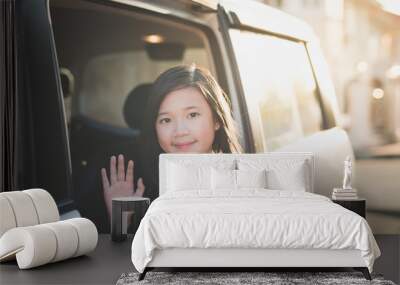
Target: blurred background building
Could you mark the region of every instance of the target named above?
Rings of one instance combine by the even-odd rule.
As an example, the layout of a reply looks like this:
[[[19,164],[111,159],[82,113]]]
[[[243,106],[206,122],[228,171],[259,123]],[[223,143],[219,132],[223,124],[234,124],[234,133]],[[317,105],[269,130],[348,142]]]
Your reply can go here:
[[[374,232],[389,234],[400,233],[400,0],[260,0],[265,3],[304,20],[309,23],[319,38],[321,46],[330,68],[342,114],[339,124],[348,131],[356,156],[356,180],[354,184],[358,188],[360,196],[367,198],[367,218]]]
[[[396,0],[264,0],[264,2],[306,21],[311,25],[318,36],[326,58],[330,67],[343,116],[340,123],[349,133],[357,156],[372,156],[382,154],[394,154],[400,155],[400,147],[391,145],[400,141],[400,1]]]

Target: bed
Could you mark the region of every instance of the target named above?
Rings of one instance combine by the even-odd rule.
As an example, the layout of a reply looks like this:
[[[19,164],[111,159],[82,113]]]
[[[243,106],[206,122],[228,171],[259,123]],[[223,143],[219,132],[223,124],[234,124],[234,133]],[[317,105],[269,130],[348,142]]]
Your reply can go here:
[[[374,261],[381,254],[366,220],[360,216],[332,202],[329,198],[314,193],[314,159],[312,153],[273,153],[269,154],[160,154],[159,172],[160,176],[160,197],[154,200],[140,224],[132,244],[132,262],[140,274],[139,279],[143,279],[147,271],[159,267],[235,267],[240,268],[271,267],[351,267],[361,270],[366,278],[370,280]]]

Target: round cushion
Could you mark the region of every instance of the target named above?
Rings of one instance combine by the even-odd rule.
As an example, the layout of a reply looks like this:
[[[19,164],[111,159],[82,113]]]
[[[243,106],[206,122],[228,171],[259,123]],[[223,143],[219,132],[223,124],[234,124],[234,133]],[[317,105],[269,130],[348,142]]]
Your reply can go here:
[[[30,196],[22,191],[12,191],[10,192],[3,192],[0,194],[9,201],[15,217],[17,227],[21,227],[35,225],[39,223],[38,216],[37,211],[36,213],[36,208]]]
[[[21,192],[28,194],[32,200],[36,209],[39,221],[38,223],[41,224],[47,223],[54,222],[59,220],[59,214],[57,206],[52,196],[46,191],[37,187],[36,189],[28,189]]]
[[[10,260],[16,257],[18,265],[20,269],[26,269],[82,255],[94,250],[97,244],[98,239],[98,235],[96,227],[89,219],[82,218],[73,219],[51,223],[25,227],[18,227],[8,230],[0,239],[0,261]]]
[[[13,228],[6,232],[0,239],[0,260],[8,260],[16,255],[17,262],[20,269],[26,269],[42,265],[51,262],[56,253],[57,245],[56,237],[52,230],[46,227],[39,225]]]
[[[57,248],[54,257],[50,262],[56,262],[62,260],[67,259],[75,255],[78,247],[78,243],[79,239],[76,231],[71,224],[67,223],[64,221],[59,221],[53,223],[43,224],[43,226],[48,228],[52,230],[56,237],[57,244]]]
[[[76,230],[78,234],[79,242],[77,250],[74,257],[82,255],[94,250],[97,244],[98,240],[98,234],[97,229],[93,222],[87,219],[83,218],[76,218],[72,219],[65,220],[65,222],[71,224]]]
[[[2,195],[0,194],[0,237],[8,230],[16,227],[16,221],[13,210],[10,203],[7,198]]]

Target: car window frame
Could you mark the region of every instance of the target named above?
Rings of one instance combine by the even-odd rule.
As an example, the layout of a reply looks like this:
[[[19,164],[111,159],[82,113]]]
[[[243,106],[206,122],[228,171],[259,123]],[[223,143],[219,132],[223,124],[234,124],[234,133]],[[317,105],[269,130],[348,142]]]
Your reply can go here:
[[[229,64],[236,94],[240,116],[242,124],[244,146],[243,146],[243,152],[248,153],[255,153],[260,142],[258,138],[251,129],[250,116],[245,98],[243,86],[242,86],[240,74],[233,47],[229,32],[229,28],[232,26],[233,22],[232,15],[234,18],[234,14],[228,13],[222,5],[218,5],[217,11],[218,15],[218,22],[222,37],[228,57]]]
[[[55,196],[59,212],[62,214],[75,208],[72,192],[71,165],[67,132],[63,103],[63,97],[52,28],[49,16],[49,0],[39,0],[37,1],[16,1],[16,20],[18,37],[17,41],[18,63],[17,68],[18,88],[17,92],[18,116],[18,134],[17,143],[18,161],[17,188],[21,190],[29,188],[43,188]],[[43,99],[46,103],[45,107],[41,105]],[[47,143],[51,137],[51,144]]]
[[[330,102],[327,102],[321,91],[320,83],[316,74],[316,68],[313,62],[312,57],[310,54],[309,45],[314,39],[311,37],[300,38],[286,34],[282,34],[277,32],[269,31],[260,27],[251,26],[241,22],[237,14],[233,11],[227,12],[225,33],[227,34],[225,37],[229,44],[227,44],[230,53],[233,58],[232,63],[235,67],[231,69],[235,74],[236,81],[241,82],[239,68],[235,57],[234,48],[229,33],[229,29],[236,29],[240,31],[252,32],[254,33],[277,37],[283,39],[303,43],[309,64],[316,87],[315,94],[318,105],[321,111],[321,120],[322,118],[321,131],[335,126],[335,121],[333,116],[333,112],[330,107]],[[259,119],[250,116],[255,116],[256,113],[250,110],[246,107],[247,111],[244,113],[246,121],[249,126],[247,130],[253,134],[247,136],[253,138],[249,141],[253,145],[249,148],[255,150],[252,152],[267,152],[269,151],[265,146],[260,124],[255,125],[250,123]],[[245,96],[245,92],[241,83],[236,85],[241,98],[242,106],[247,106]]]

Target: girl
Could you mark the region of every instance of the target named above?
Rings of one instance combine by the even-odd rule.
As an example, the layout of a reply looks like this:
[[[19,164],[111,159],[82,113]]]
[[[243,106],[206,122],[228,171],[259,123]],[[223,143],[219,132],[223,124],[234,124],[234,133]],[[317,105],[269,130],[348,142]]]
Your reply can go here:
[[[209,71],[199,68],[193,64],[173,67],[161,74],[154,82],[146,110],[146,117],[144,123],[144,133],[142,145],[144,146],[143,157],[145,171],[143,177],[138,180],[137,190],[134,192],[133,177],[134,162],[130,159],[125,177],[124,157],[119,155],[118,160],[113,156],[110,160],[110,182],[104,167],[101,172],[104,196],[109,216],[111,212],[111,201],[113,197],[122,196],[143,196],[146,187],[146,196],[154,200],[158,195],[158,157],[160,153],[230,153],[241,152],[236,133],[228,98]]]

